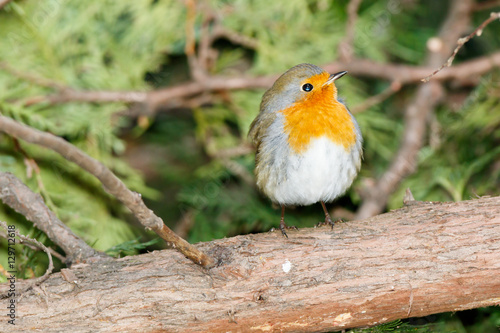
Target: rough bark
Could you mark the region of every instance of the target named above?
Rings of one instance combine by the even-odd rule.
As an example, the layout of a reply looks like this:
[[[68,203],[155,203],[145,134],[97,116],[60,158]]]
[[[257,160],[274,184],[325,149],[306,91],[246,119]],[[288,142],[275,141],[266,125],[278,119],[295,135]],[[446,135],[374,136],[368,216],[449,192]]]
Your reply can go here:
[[[413,201],[401,209],[368,219],[336,224],[334,228],[324,227],[290,231],[288,240],[278,232],[240,236],[199,244],[200,248],[218,258],[218,266],[209,270],[196,265],[174,250],[157,251],[143,255],[74,266],[71,270],[77,280],[76,285],[66,281],[60,273],[54,274],[37,289],[25,293],[18,303],[16,326],[7,326],[5,319],[0,322],[0,331],[23,331],[27,329],[48,332],[68,331],[77,332],[103,331],[180,332],[313,332],[341,330],[346,328],[373,325],[398,319],[500,304],[500,196],[455,203],[426,203]],[[0,293],[9,287],[2,284]]]
[[[47,236],[63,249],[66,255],[66,264],[70,265],[74,262],[83,261],[92,258],[98,258],[106,255],[97,251],[91,247],[75,234],[61,221],[57,217],[45,204],[42,197],[39,194],[35,193],[13,174],[5,172],[0,172],[0,201],[26,217],[30,221],[39,229],[43,231]]]

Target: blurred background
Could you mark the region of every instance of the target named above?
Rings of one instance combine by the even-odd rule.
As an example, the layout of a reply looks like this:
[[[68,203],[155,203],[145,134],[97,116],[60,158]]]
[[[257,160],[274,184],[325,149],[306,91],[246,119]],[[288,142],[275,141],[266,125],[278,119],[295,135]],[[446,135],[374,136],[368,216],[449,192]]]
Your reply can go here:
[[[62,137],[108,166],[133,190],[141,193],[147,205],[177,233],[192,243],[248,233],[264,232],[279,225],[280,211],[257,192],[253,178],[254,152],[247,139],[248,126],[258,113],[262,94],[280,74],[298,63],[309,62],[333,71],[348,70],[349,74],[338,81],[339,94],[354,113],[363,133],[365,156],[361,171],[349,193],[329,206],[332,217],[350,220],[401,207],[405,189],[409,187],[417,201],[459,201],[500,193],[500,70],[491,64],[500,62],[500,21],[493,22],[461,48],[452,65],[426,83],[420,81],[449,59],[458,38],[470,34],[495,11],[500,11],[500,1],[456,1],[406,0],[360,1],[307,0],[201,1],[154,0],[128,1],[4,0],[0,2],[0,114]],[[40,195],[62,221],[93,247],[119,257],[164,247],[155,234],[145,231],[118,201],[106,193],[96,179],[51,151],[13,139],[0,132],[0,170],[12,172]],[[500,322],[500,311],[494,307],[413,320],[410,324],[440,325],[447,332],[496,332]],[[287,224],[309,228],[324,218],[320,205],[287,210]],[[46,266],[46,256],[25,247],[20,255],[19,268],[27,278],[43,274]],[[47,237],[9,207],[0,204],[0,220],[16,224],[21,232],[52,246]],[[453,10],[467,2],[471,6],[467,17],[453,16]],[[395,175],[395,180],[384,188],[388,175]],[[476,65],[482,59],[489,67]],[[434,94],[425,98],[425,88]]]

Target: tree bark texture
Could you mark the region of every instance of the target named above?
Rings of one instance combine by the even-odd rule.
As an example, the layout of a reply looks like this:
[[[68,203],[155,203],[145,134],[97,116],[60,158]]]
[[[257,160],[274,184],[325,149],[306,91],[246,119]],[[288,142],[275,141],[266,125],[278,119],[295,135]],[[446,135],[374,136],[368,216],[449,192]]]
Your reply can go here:
[[[64,279],[68,274],[55,273],[39,287],[27,292],[18,300],[16,326],[8,325],[5,317],[0,324],[0,331],[92,332],[98,331],[125,332],[308,332],[334,331],[354,327],[375,325],[397,319],[500,304],[500,196],[454,203],[433,203],[412,201],[401,209],[367,219],[336,224],[334,228],[322,227],[289,231],[287,240],[279,231],[217,240],[199,245],[202,250],[217,258],[219,264],[211,269],[205,269],[193,263],[174,250],[157,251],[142,255],[73,266],[71,270],[77,280],[76,284]],[[5,292],[9,286],[1,285],[0,292]]]
[[[35,193],[19,179],[14,175],[10,173],[0,171],[0,201],[7,205],[24,216],[47,235],[52,240],[62,248],[66,255],[67,260],[66,264],[86,260],[92,258],[105,257],[106,255],[95,250],[76,235],[47,207],[40,194]]]

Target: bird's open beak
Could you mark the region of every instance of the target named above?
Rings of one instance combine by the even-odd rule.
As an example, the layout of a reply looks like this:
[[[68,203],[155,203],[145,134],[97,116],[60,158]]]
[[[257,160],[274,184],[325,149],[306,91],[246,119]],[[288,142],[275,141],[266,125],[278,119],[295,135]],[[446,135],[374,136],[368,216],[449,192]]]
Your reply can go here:
[[[332,83],[343,76],[349,72],[346,71],[342,71],[334,74],[331,74],[329,78],[323,85],[323,86],[328,85]]]

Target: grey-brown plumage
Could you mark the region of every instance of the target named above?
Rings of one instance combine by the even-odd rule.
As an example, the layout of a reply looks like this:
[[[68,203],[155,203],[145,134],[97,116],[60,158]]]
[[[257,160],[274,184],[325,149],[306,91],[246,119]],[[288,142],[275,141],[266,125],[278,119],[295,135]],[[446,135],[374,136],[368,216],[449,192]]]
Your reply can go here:
[[[251,125],[248,136],[257,149],[255,171],[258,188],[274,202],[282,205],[282,217],[280,226],[284,235],[284,205],[307,205],[321,201],[325,214],[325,222],[332,223],[324,203],[332,201],[348,189],[358,172],[361,164],[362,148],[362,138],[357,123],[344,105],[338,101],[334,81],[343,76],[346,72],[330,75],[317,66],[309,64],[301,64],[292,68],[279,77],[273,85],[263,96],[258,115]],[[299,137],[301,144],[300,149],[289,144]],[[347,135],[349,142],[338,136]]]

